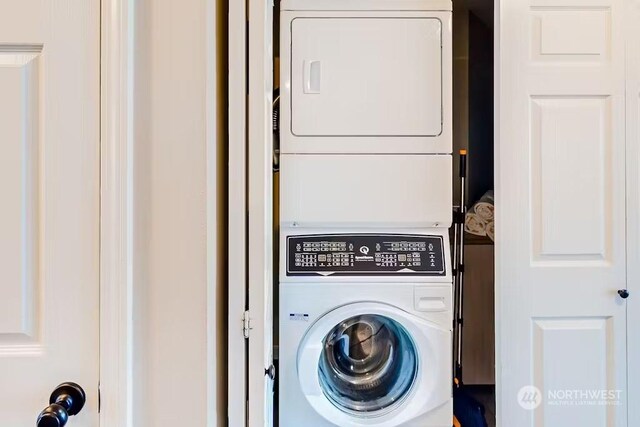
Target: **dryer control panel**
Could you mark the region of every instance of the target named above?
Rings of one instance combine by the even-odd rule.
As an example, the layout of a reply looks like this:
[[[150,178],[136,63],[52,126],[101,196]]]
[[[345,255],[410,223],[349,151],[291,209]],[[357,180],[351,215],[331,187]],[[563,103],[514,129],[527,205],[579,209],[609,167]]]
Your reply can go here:
[[[428,235],[384,234],[358,234],[323,234],[287,236],[287,276],[330,275],[405,275],[446,276],[443,236]]]

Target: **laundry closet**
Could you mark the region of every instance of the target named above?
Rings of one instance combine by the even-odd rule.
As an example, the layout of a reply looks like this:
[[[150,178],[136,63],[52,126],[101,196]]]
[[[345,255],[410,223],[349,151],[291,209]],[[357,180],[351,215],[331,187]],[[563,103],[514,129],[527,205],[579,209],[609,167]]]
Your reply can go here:
[[[247,425],[377,426],[451,426],[457,384],[483,408],[487,425],[554,425],[626,426],[626,353],[627,307],[630,285],[625,279],[625,258],[625,224],[624,127],[637,123],[637,118],[620,119],[626,93],[634,82],[624,78],[625,57],[634,58],[624,41],[632,38],[623,18],[627,2],[615,0],[514,0],[509,8],[489,0],[450,1],[283,0],[266,9],[248,5],[248,32],[231,40],[248,47],[247,58],[234,57],[247,71],[231,78],[238,90],[248,90],[245,129],[237,128],[249,143],[229,156],[248,159],[231,185],[247,189],[246,270],[237,274],[248,281],[245,293],[230,289],[230,298],[242,302],[244,343],[230,333],[230,372],[245,372],[246,384],[230,384],[230,394],[245,393],[247,399],[230,401],[230,419],[245,413]],[[579,389],[623,389],[624,400],[581,407],[549,401],[548,391]],[[454,223],[464,221],[464,302],[461,320],[456,315],[456,240]],[[460,219],[460,152],[466,153],[465,215]],[[462,378],[456,370],[455,335],[462,325]],[[577,199],[590,201],[596,210],[574,210]],[[533,389],[534,407],[527,401]]]
[[[452,173],[461,149],[469,151],[469,116],[478,129],[472,138],[479,152],[469,157],[485,164],[473,166],[472,194],[492,190],[492,29],[480,20],[469,25],[469,9],[460,7],[453,15],[449,1],[425,1],[402,7],[386,2],[357,1],[330,3],[307,1],[282,1],[276,6],[274,32],[274,117],[276,149],[274,189],[274,225],[280,238],[275,260],[274,317],[275,421],[282,426],[300,425],[303,420],[315,426],[361,425],[448,426],[452,421],[453,358],[451,325],[454,314],[453,266],[451,232],[454,192],[459,200],[458,172]],[[494,413],[493,262],[491,238],[469,238],[465,232],[468,275],[465,313],[470,315],[462,342],[466,388],[485,401],[488,418]],[[476,81],[469,85],[469,31],[483,31],[485,45],[476,39],[474,62]],[[376,348],[385,346],[384,351],[411,355],[396,366],[375,354]],[[426,324],[384,316],[379,309],[422,317]],[[425,349],[407,350],[424,334]],[[353,354],[338,349],[348,341]],[[411,336],[410,327],[418,327],[418,336]],[[438,326],[435,337],[425,333]],[[492,17],[491,4],[484,13]],[[469,86],[475,90],[470,103]],[[474,101],[480,108],[468,108]]]

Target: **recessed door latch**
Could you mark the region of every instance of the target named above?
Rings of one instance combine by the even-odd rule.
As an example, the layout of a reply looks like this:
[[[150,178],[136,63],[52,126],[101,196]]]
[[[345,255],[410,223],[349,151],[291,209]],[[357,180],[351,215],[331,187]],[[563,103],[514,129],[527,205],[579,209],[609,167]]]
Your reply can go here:
[[[618,290],[618,292],[619,296],[623,299],[627,299],[628,298],[630,294],[628,290],[626,289],[620,289],[622,290]]]

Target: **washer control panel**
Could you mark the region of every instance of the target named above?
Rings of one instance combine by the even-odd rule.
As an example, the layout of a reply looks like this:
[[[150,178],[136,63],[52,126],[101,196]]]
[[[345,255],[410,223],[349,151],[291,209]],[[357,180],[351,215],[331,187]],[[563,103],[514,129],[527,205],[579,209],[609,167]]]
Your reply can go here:
[[[446,276],[443,236],[425,235],[387,234],[359,234],[323,234],[288,236],[286,241],[287,249],[287,276],[330,275],[413,275]]]

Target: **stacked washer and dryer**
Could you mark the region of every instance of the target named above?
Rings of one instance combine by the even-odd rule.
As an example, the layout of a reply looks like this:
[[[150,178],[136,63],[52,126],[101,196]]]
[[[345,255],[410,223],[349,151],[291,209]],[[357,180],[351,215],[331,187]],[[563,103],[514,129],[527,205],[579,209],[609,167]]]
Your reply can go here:
[[[448,232],[452,219],[452,115],[451,0],[283,0],[281,4],[280,204],[279,363],[279,423],[281,427],[369,426],[450,427],[452,423],[452,279]]]

